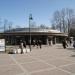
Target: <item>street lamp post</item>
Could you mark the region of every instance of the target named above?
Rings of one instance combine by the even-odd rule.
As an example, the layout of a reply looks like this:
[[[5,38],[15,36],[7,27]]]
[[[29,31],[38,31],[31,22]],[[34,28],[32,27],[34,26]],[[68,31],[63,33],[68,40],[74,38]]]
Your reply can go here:
[[[32,14],[30,14],[29,17],[29,46],[31,52],[31,21],[33,18],[32,19]]]
[[[70,40],[70,22],[68,18],[68,40]]]
[[[6,28],[6,24],[4,24],[4,33],[5,45],[5,54],[6,52],[6,38],[5,34]]]

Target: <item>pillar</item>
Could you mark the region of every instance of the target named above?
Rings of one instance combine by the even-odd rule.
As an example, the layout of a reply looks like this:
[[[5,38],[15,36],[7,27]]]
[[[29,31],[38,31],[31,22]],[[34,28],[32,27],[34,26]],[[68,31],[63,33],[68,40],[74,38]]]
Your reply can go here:
[[[46,39],[46,43],[48,46],[48,36]]]

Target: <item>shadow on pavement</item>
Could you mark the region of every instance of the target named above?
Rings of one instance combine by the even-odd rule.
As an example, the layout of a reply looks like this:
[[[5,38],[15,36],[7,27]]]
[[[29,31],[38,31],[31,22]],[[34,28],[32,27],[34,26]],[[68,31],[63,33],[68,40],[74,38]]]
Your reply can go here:
[[[75,48],[67,48],[67,50],[74,50],[75,52]]]
[[[5,54],[5,52],[4,51],[0,51],[0,54]]]
[[[75,57],[75,55],[71,55],[71,57]]]

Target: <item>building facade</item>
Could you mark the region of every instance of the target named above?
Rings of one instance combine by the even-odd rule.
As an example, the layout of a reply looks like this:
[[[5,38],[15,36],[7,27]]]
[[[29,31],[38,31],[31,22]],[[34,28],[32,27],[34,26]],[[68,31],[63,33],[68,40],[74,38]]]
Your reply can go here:
[[[33,44],[33,40],[38,41],[36,40],[41,40],[42,42],[42,44],[48,44],[49,40],[51,40],[53,44],[58,43],[62,43],[60,42],[64,39],[63,38],[67,37],[67,34],[62,33],[56,30],[49,29],[35,28],[30,28],[30,30],[29,32],[29,28],[15,28],[17,29],[8,30],[2,33],[0,33],[0,38],[4,38],[6,40],[6,44],[9,45],[19,45],[20,44],[20,40],[25,41],[26,41],[26,44],[30,44],[29,43],[31,37],[31,44]]]

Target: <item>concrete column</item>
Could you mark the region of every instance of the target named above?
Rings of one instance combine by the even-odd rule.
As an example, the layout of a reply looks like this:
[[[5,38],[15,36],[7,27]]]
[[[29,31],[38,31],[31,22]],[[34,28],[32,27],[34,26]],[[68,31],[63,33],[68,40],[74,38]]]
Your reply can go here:
[[[53,44],[56,44],[56,37],[53,37]]]
[[[48,36],[46,39],[46,43],[48,46]]]
[[[55,45],[56,43],[56,36],[55,38]]]

